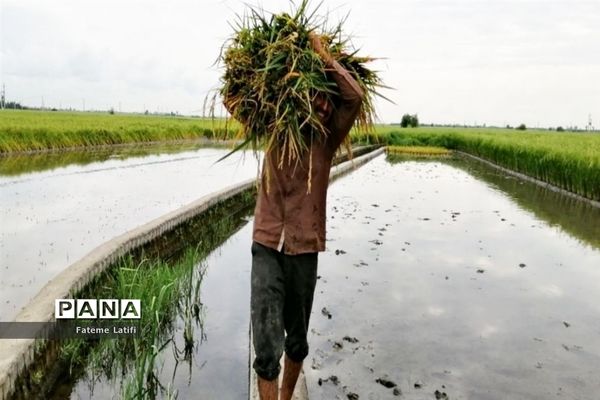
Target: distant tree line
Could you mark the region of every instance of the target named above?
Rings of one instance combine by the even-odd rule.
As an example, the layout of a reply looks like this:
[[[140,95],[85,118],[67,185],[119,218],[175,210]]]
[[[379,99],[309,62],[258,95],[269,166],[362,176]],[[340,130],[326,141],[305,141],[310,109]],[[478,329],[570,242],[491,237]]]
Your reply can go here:
[[[400,126],[404,128],[408,127],[412,127],[414,128],[419,126],[419,122],[417,114],[412,115],[408,114],[404,114],[401,120]]]
[[[77,109],[67,108],[60,109],[53,107],[44,107],[46,108],[27,106],[15,101],[7,101],[2,104],[0,103],[0,109],[24,110],[51,111],[82,111]],[[149,110],[145,110],[143,113],[145,115],[170,116],[175,117],[182,115],[178,111],[162,112],[150,112]],[[109,114],[113,115],[117,113],[114,108],[115,107],[111,107],[105,111]],[[98,112],[103,110],[86,110],[92,112]]]
[[[3,108],[8,109],[28,109],[28,107],[24,106],[17,102],[13,101],[8,101],[3,104]]]

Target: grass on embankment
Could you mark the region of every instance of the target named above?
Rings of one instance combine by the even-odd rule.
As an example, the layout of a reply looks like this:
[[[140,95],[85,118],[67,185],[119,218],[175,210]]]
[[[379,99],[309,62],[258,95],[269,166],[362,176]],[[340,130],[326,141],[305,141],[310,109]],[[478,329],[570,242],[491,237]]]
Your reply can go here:
[[[201,261],[247,222],[246,218],[252,210],[256,193],[250,189],[212,207],[201,214],[118,261],[79,292],[71,293],[74,298],[141,299],[142,313],[138,328],[139,336],[113,339],[86,340],[82,338],[65,339],[57,343],[51,354],[59,355],[49,368],[47,362],[41,362],[28,371],[18,389],[16,399],[29,399],[32,393],[44,394],[47,399],[63,399],[65,393],[71,393],[82,378],[91,386],[98,381],[105,387],[115,386],[114,395],[124,400],[162,398],[166,399],[175,398],[177,393],[170,378],[160,373],[163,360],[173,357],[175,364],[186,364],[191,369],[197,347],[204,337],[203,325],[204,311],[201,300],[203,279],[206,270]],[[41,339],[37,343],[39,351],[38,359],[43,360],[52,355],[44,352],[47,342]],[[57,376],[61,380],[57,386]]]
[[[142,261],[137,261],[141,256],[125,258],[76,297],[85,298],[140,299],[142,304],[141,331],[137,338],[101,339],[94,345],[82,339],[75,339],[65,342],[61,350],[61,358],[69,367],[70,371],[85,370],[92,383],[99,376],[103,376],[110,382],[119,385],[119,398],[128,399],[176,398],[176,393],[171,382],[160,382],[161,353],[169,345],[176,363],[184,362],[192,366],[194,349],[203,336],[203,306],[201,300],[201,286],[206,266],[198,264],[212,251],[219,246],[246,222],[243,218],[250,211],[254,201],[255,192],[249,191],[215,206],[205,212],[195,222],[171,235],[172,241],[164,237],[157,241],[157,254],[165,254],[165,250],[159,247],[185,245],[185,249],[176,260],[171,258],[168,262],[154,256],[148,259],[141,255]],[[181,340],[177,340],[174,324],[178,318],[182,325]],[[189,230],[199,237],[199,242],[194,244]]]
[[[163,384],[159,379],[159,356],[162,350],[171,343],[175,346],[173,322],[176,316],[180,316],[184,322],[184,349],[174,347],[173,353],[180,362],[188,358],[195,345],[194,328],[202,329],[202,304],[200,300],[200,287],[205,268],[196,266],[205,255],[205,252],[191,250],[175,265],[156,260],[136,263],[129,259],[125,259],[108,274],[98,292],[98,297],[111,298],[140,299],[143,306],[142,318],[139,325],[139,336],[130,338],[100,340],[93,346],[89,340],[73,339],[66,341],[61,350],[60,358],[69,366],[70,371],[85,370],[89,377],[105,376],[108,380],[115,379],[119,389],[119,397],[125,399],[142,399],[159,397]],[[171,398],[174,392],[161,393],[167,398]]]
[[[155,116],[82,112],[59,112],[24,110],[0,110],[0,154],[5,153],[60,149],[132,143],[177,141],[204,138],[231,138],[238,128],[231,123],[226,125],[225,120],[214,120],[205,118]]]
[[[442,147],[428,146],[387,146],[386,151],[393,154],[405,154],[413,156],[443,156],[450,155],[451,151],[447,149]]]
[[[524,174],[593,200],[600,201],[600,134],[594,133],[558,132],[537,130],[517,131],[505,129],[465,128],[401,128],[389,126],[379,126],[374,133],[353,135],[355,141],[366,143],[378,142],[386,145],[407,146],[436,146],[468,153],[482,158],[504,167]]]

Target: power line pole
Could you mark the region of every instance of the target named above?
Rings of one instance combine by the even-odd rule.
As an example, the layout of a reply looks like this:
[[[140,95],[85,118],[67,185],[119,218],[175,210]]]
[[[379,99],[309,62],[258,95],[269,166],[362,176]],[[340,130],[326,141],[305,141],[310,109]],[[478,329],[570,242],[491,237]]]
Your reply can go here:
[[[2,90],[0,94],[0,108],[3,109],[5,108],[5,85],[3,82],[2,86]]]

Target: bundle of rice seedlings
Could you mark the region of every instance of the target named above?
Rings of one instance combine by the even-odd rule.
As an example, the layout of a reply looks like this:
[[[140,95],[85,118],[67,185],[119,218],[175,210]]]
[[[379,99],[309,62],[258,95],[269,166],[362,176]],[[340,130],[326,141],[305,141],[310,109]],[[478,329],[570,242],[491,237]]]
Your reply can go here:
[[[312,107],[315,96],[319,93],[325,94],[332,105],[339,94],[337,84],[328,76],[323,60],[310,46],[310,35],[319,35],[324,49],[355,77],[365,95],[356,124],[361,129],[372,129],[375,113],[373,106],[373,98],[381,84],[378,74],[365,66],[372,58],[359,56],[350,47],[348,38],[344,37],[342,29],[343,21],[332,28],[327,27],[327,16],[317,16],[318,7],[312,12],[308,13],[308,0],[303,0],[291,14],[285,13],[267,15],[264,11],[252,8],[233,25],[234,33],[223,46],[219,61],[225,66],[225,72],[221,79],[222,85],[219,90],[224,105],[241,126],[238,138],[243,141],[230,154],[250,144],[254,151],[262,149],[269,152],[278,146],[280,151],[279,168],[286,162],[298,161],[311,141],[316,139],[316,135],[328,135],[327,130],[321,123]],[[215,95],[212,105],[214,111]]]

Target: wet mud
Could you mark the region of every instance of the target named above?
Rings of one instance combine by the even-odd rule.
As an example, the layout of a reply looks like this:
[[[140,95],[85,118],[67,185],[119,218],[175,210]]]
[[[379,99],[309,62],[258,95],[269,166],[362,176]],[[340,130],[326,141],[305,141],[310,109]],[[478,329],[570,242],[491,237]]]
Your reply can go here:
[[[305,369],[311,399],[504,399],[595,398],[600,389],[596,366],[600,365],[600,305],[598,294],[600,251],[594,233],[600,224],[600,210],[559,198],[533,185],[521,182],[473,162],[459,159],[391,162],[381,157],[332,185],[329,191],[328,250],[319,258],[319,278],[311,323],[311,352]]]

